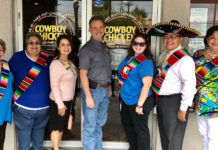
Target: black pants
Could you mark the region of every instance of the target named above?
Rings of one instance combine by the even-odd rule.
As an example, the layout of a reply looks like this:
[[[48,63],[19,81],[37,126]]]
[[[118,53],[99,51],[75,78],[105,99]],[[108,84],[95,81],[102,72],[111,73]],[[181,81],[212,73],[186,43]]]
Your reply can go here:
[[[158,117],[158,121],[159,129],[161,140],[162,149],[165,150],[182,150],[182,146],[185,132],[187,124],[187,121],[186,122],[182,122],[177,118],[177,114],[179,110],[181,102],[181,94],[174,94],[176,95],[162,96],[158,96],[157,109]],[[187,110],[186,116],[186,120],[189,120],[188,119],[188,112]]]
[[[129,150],[150,150],[150,135],[148,125],[148,116],[151,110],[153,109],[154,105],[154,98],[150,97],[148,97],[143,106],[143,111],[144,115],[138,115],[136,112],[136,105],[126,105],[126,104],[122,102],[121,117],[122,124],[126,134],[130,146]]]
[[[3,125],[0,126],[0,150],[3,150],[4,143],[5,137],[5,133],[7,122],[4,122]]]

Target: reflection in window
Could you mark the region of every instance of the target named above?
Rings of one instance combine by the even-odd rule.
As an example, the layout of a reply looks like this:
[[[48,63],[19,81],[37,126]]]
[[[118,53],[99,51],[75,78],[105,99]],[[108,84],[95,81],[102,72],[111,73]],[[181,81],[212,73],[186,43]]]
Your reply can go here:
[[[78,37],[81,37],[81,0],[73,1],[75,0],[23,0],[23,30],[24,38],[27,32],[34,31],[40,33],[43,39],[42,46],[43,44],[43,50],[50,52],[54,50],[56,46],[56,41],[57,37],[61,34],[67,34],[69,33]],[[78,96],[77,98],[75,109],[76,113],[76,119],[72,131],[65,130],[63,136],[63,140],[81,140],[81,109],[80,100]],[[45,139],[50,141],[50,133],[46,130]]]
[[[113,96],[109,99],[111,99],[110,104],[108,111],[108,119],[106,124],[103,128],[103,141],[127,141],[123,128],[121,124],[119,109],[119,92],[117,82],[116,80],[117,76],[117,68],[121,61],[125,58],[127,54],[127,50],[130,45],[133,36],[138,32],[145,32],[148,27],[152,25],[152,10],[153,2],[152,0],[142,1],[133,0],[131,1],[107,0],[104,0],[104,5],[98,5],[94,3],[98,0],[92,0],[92,16],[101,15],[105,19],[106,25],[104,39],[104,41],[108,47],[111,55],[112,61],[112,90]]]
[[[70,36],[74,36],[81,37],[81,0],[80,1],[59,0],[35,0],[37,1],[24,0],[23,2],[23,6],[24,30],[24,34],[25,36],[27,32],[35,32],[39,33],[42,37],[43,41],[42,42],[42,48],[49,53],[51,53],[55,49],[57,37],[62,34],[66,34]]]
[[[118,14],[122,15],[123,14],[128,14],[134,16],[137,20],[141,22],[144,28],[148,28],[152,23],[151,21],[152,9],[153,2],[151,1],[112,1],[104,1],[104,3],[103,7],[95,7],[93,2],[93,15],[97,15],[101,14],[101,15],[105,20],[107,17],[111,17],[111,15],[115,14],[119,15]]]
[[[207,29],[208,29],[212,26],[217,24],[218,22],[218,6],[217,8],[218,3],[217,0],[191,0],[190,17],[190,26],[197,30],[201,33],[200,37],[193,38],[189,38],[189,42],[188,46],[189,51],[191,54],[195,51],[199,49],[203,49],[204,47],[204,43],[203,39],[206,33]]]

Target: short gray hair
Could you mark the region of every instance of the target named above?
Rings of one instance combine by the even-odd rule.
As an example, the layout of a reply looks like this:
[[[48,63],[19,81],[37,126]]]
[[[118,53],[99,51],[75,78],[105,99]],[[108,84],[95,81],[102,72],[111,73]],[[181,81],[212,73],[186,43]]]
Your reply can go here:
[[[35,32],[28,32],[26,35],[26,41],[25,39],[26,45],[28,45],[28,41],[30,37],[37,37],[39,40],[41,46],[42,40],[42,39],[39,33]]]

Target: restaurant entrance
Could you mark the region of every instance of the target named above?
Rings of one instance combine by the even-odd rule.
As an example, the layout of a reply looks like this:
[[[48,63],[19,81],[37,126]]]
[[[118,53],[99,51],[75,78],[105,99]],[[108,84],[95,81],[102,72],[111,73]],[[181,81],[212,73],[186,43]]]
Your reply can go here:
[[[78,37],[82,45],[86,43],[90,38],[90,35],[88,31],[89,26],[88,25],[89,19],[94,15],[100,15],[105,19],[106,25],[104,40],[109,48],[112,58],[112,62],[111,66],[113,71],[112,79],[113,91],[113,96],[111,97],[107,122],[103,129],[103,148],[127,149],[128,145],[121,123],[120,118],[118,97],[119,95],[118,87],[116,82],[117,74],[117,68],[122,59],[127,55],[127,49],[134,34],[138,32],[144,32],[152,24],[160,21],[160,9],[161,0],[92,0],[17,0],[15,3],[15,14],[19,14],[15,19],[15,34],[16,38],[15,45],[16,50],[21,50],[25,48],[25,44],[24,40],[27,33],[32,31],[37,32],[41,35],[43,40],[42,45],[43,50],[44,50],[51,54],[55,47],[57,37],[62,34],[65,34]],[[75,107],[76,113],[76,119],[72,130],[64,132],[62,147],[70,148],[75,147],[82,147],[82,126],[83,120],[79,90],[80,85],[78,88],[78,94]],[[152,117],[151,113],[149,120],[149,127],[151,132],[152,142],[151,146],[155,146],[155,139],[153,135],[156,135],[155,131],[156,129],[156,117]],[[158,40],[152,38],[152,50],[154,54],[158,54],[157,47]],[[51,147],[51,144],[48,131],[46,133],[45,138],[44,147]]]

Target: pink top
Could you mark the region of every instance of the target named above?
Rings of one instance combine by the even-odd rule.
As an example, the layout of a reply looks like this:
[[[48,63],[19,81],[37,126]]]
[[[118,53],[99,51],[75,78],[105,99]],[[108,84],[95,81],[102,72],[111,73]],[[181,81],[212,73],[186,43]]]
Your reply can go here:
[[[64,105],[63,101],[69,101],[73,99],[75,92],[76,79],[77,77],[76,68],[71,62],[71,65],[72,71],[66,69],[60,60],[53,60],[50,65],[50,81],[51,91],[49,96],[51,100],[55,101],[59,109],[64,107]]]

